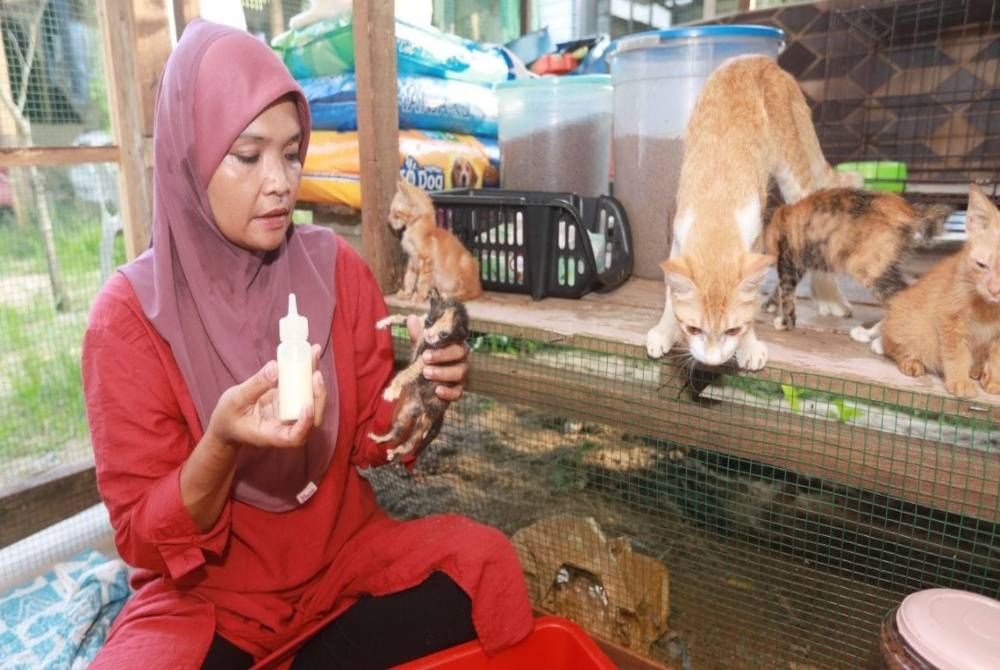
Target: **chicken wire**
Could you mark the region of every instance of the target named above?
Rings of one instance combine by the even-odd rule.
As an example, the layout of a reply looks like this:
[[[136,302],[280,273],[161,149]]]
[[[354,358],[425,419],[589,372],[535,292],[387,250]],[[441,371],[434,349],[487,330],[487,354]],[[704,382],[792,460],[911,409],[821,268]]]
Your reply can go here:
[[[670,571],[669,631],[641,653],[677,668],[860,668],[872,658],[881,618],[909,592],[929,587],[954,587],[1000,597],[998,518],[998,434],[993,412],[974,413],[945,398],[823,376],[768,368],[758,374],[694,370],[686,363],[652,361],[637,347],[595,340],[554,341],[552,333],[481,323],[472,338],[472,372],[466,396],[449,411],[441,437],[425,452],[411,476],[401,469],[381,469],[368,474],[387,509],[404,518],[444,512],[462,512],[514,535],[537,521],[560,515],[593,519],[607,538],[626,537],[633,550],[662,563]],[[574,554],[569,526],[565,535],[551,534],[548,548],[555,560]],[[401,362],[408,347],[406,337],[395,340]]]

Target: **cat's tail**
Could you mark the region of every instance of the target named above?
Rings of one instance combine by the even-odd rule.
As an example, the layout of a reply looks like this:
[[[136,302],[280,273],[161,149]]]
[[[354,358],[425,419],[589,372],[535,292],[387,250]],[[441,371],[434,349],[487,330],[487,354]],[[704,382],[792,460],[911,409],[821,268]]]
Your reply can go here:
[[[915,229],[918,245],[927,246],[932,240],[943,232],[945,222],[954,208],[947,205],[926,205],[916,204],[913,208],[917,216],[915,220]]]

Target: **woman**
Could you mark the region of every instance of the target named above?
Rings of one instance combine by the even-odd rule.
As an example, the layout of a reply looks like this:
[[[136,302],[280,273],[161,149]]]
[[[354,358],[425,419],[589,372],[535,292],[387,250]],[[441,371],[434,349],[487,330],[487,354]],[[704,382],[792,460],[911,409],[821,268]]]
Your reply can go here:
[[[402,522],[388,519],[357,469],[384,464],[387,445],[376,445],[366,436],[386,431],[394,407],[380,396],[392,373],[391,339],[373,326],[387,311],[369,268],[352,249],[327,230],[289,224],[309,135],[309,113],[300,89],[268,47],[248,34],[199,20],[190,24],[167,62],[158,97],[154,130],[154,216],[151,248],[109,280],[94,303],[84,342],[83,377],[100,491],[110,512],[120,555],[136,569],[131,582],[136,592],[120,615],[92,668],[245,668],[254,663],[333,668],[387,667],[478,636],[490,654],[523,638],[532,627],[530,606],[516,555],[503,534],[456,515]],[[280,424],[274,415],[276,327],[292,291],[307,318],[314,355],[313,400],[294,424]],[[441,381],[437,395],[452,402],[460,396],[467,369],[467,348],[458,346],[433,353],[428,377]]]

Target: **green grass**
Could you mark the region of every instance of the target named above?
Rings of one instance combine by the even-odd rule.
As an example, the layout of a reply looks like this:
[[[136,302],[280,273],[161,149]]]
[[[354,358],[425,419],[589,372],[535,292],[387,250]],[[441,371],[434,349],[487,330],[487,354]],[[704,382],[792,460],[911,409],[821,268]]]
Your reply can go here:
[[[67,201],[51,207],[57,256],[64,289],[70,298],[69,310],[57,312],[54,305],[41,236],[36,227],[18,229],[9,217],[0,218],[0,393],[0,464],[19,458],[40,458],[78,444],[87,437],[80,369],[80,346],[90,305],[99,288],[99,259],[100,223],[95,209]],[[120,235],[116,240],[113,264],[117,266],[125,261],[124,246]]]

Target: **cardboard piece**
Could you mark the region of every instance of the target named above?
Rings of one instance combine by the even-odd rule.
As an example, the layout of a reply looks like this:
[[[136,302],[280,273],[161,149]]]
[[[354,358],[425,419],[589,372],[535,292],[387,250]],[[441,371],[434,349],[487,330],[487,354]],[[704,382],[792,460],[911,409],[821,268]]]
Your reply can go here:
[[[647,655],[653,643],[667,632],[669,609],[669,576],[665,566],[653,558],[635,553],[626,538],[607,539],[593,518],[555,515],[515,532],[512,540],[520,559],[533,603],[540,608],[575,621],[593,635]]]

